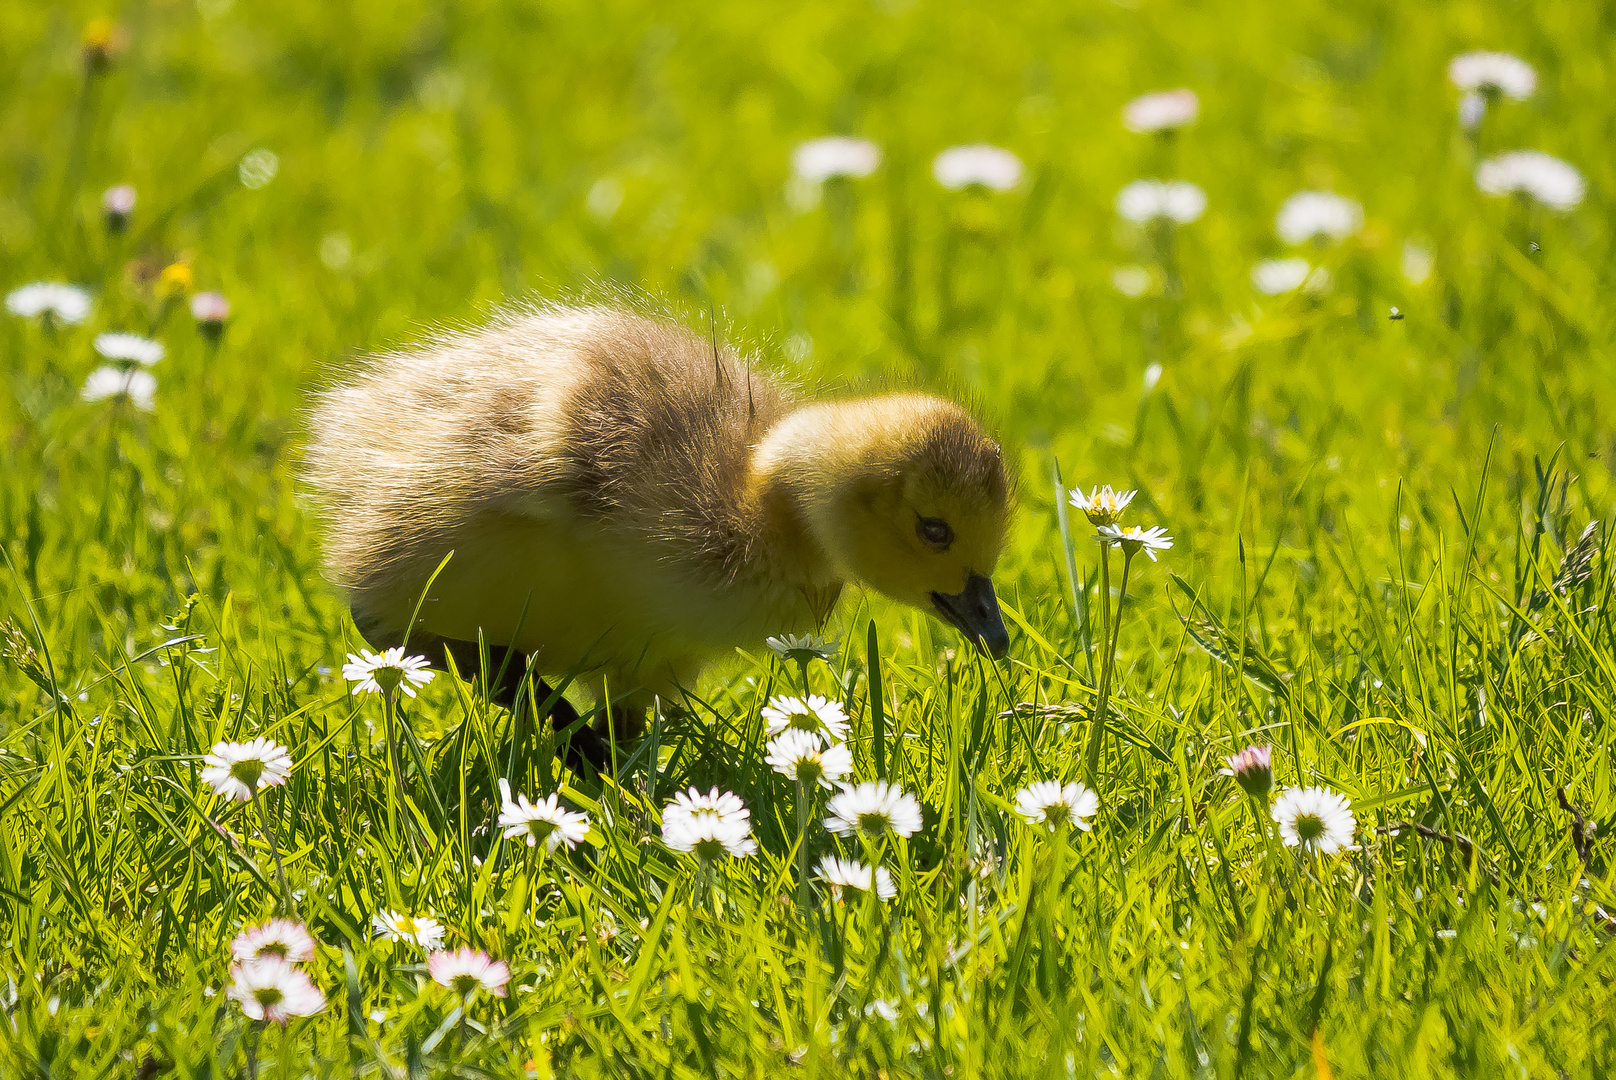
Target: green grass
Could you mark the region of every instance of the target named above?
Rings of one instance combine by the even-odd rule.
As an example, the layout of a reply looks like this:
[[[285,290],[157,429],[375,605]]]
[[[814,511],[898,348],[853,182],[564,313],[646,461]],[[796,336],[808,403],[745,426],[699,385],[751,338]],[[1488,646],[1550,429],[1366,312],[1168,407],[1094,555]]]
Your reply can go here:
[[[1610,613],[1616,236],[1610,12],[1594,4],[926,5],[578,4],[148,0],[116,11],[128,49],[88,80],[77,57],[88,5],[0,6],[0,288],[48,277],[92,286],[95,316],[80,328],[0,320],[0,619],[10,620],[0,671],[0,1072],[22,1076],[1444,1076],[1597,1077],[1616,1071],[1612,866],[1616,646]],[[925,828],[884,853],[900,892],[891,905],[796,904],[797,793],[764,766],[759,708],[799,675],[758,648],[704,680],[691,710],[667,709],[610,782],[580,781],[535,752],[515,782],[591,813],[590,842],[547,862],[492,838],[475,793],[506,771],[510,717],[466,684],[440,675],[406,710],[410,799],[395,833],[379,702],[348,697],[338,669],[356,634],[319,570],[319,530],[296,480],[307,395],[357,358],[521,298],[643,290],[703,323],[710,309],[742,345],[811,388],[922,386],[970,399],[1003,436],[1021,470],[1021,509],[998,580],[1012,624],[1012,657],[994,670],[929,618],[856,594],[831,626],[842,653],[808,672],[815,690],[847,701],[860,775],[883,769],[925,804]],[[264,804],[319,954],[307,968],[330,1002],[320,1016],[258,1031],[225,996],[230,938],[274,910],[275,867],[251,806],[214,799],[197,776],[214,741],[263,734],[291,746],[296,771]],[[1014,791],[1034,778],[1083,776],[1102,640],[1097,549],[1080,517],[1063,536],[1052,492],[1056,463],[1067,482],[1139,488],[1129,521],[1168,527],[1176,547],[1129,580],[1094,829],[1057,844],[1013,815]],[[1590,182],[1583,206],[1563,215],[1477,194],[1445,64],[1474,46],[1517,51],[1539,69],[1538,94],[1489,112],[1480,151],[1538,148],[1574,162]],[[1273,743],[1278,785],[1325,784],[1353,800],[1359,850],[1324,859],[1275,850],[1221,759],[1251,741]],[[1332,271],[1330,292],[1260,297],[1250,265],[1280,252],[1273,215],[1287,194],[1312,186],[1361,200],[1366,228],[1347,243],[1304,253]],[[367,922],[380,907],[436,912],[458,940],[510,961],[514,992],[459,1014],[410,949],[374,941]],[[707,877],[657,840],[660,806],[687,784],[732,788],[750,806],[761,851]],[[167,344],[153,413],[78,399],[101,329],[150,333]],[[881,143],[883,169],[797,210],[786,194],[793,145],[835,130]],[[1183,176],[1206,188],[1210,208],[1166,247],[1118,226],[1114,193],[1137,175]],[[973,140],[1009,146],[1029,167],[1015,193],[946,194],[928,174],[936,151]],[[1201,93],[1202,120],[1171,142],[1125,132],[1118,111],[1132,95],[1182,84]],[[177,259],[236,309],[216,348],[150,280]],[[1167,259],[1183,287],[1128,300],[1111,289],[1113,267]],[[128,233],[103,232],[98,194],[119,181],[140,191]],[[260,146],[279,158],[270,184],[244,188],[237,162]],[[1408,240],[1434,252],[1434,273],[1415,286],[1398,269]]]

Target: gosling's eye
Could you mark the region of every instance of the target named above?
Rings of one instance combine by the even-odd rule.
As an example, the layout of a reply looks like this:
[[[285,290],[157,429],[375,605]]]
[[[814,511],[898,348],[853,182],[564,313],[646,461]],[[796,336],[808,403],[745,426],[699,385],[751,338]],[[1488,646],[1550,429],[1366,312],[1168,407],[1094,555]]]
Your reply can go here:
[[[954,538],[953,530],[947,522],[939,518],[920,518],[917,523],[917,534],[929,546],[939,551],[948,549]]]

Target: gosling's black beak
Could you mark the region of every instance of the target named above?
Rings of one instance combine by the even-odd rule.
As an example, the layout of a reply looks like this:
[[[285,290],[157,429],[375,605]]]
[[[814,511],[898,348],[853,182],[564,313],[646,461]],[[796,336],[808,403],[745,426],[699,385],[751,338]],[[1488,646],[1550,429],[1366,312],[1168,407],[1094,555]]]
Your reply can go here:
[[[991,580],[980,574],[971,574],[962,593],[950,595],[933,592],[931,598],[939,616],[962,632],[967,639],[997,659],[1007,655],[1009,641]]]

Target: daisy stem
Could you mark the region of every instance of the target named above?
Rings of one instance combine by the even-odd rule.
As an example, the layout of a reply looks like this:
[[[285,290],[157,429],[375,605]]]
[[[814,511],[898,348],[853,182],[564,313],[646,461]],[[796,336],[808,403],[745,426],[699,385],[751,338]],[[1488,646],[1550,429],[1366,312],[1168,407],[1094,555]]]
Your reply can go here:
[[[807,786],[800,778],[796,780],[797,798],[796,802],[798,835],[797,840],[797,868],[798,872],[797,901],[799,911],[805,918],[808,911],[808,853],[806,841],[808,818],[808,795]]]
[[[1115,617],[1113,621],[1109,599],[1109,579],[1108,556],[1110,544],[1105,542],[1102,546],[1102,595],[1104,599],[1102,618],[1107,639],[1106,654],[1096,700],[1086,758],[1086,773],[1090,787],[1098,789],[1098,774],[1103,748],[1104,722],[1108,707],[1123,606],[1132,556],[1126,552]]]
[[[279,852],[274,830],[270,825],[264,810],[259,788],[255,783],[252,788],[252,797],[259,819],[261,829],[271,850],[276,869],[281,895],[282,910],[288,913],[292,912],[294,907]]]
[[[797,661],[798,665],[804,700],[806,701],[809,695],[808,668],[809,661],[805,658],[801,658]]]
[[[390,688],[383,692],[384,728],[390,772],[391,770],[394,789],[394,798],[387,800],[389,839],[396,845],[398,834],[397,807],[403,796],[403,788],[402,775],[398,760],[394,729],[394,698],[395,690]]]

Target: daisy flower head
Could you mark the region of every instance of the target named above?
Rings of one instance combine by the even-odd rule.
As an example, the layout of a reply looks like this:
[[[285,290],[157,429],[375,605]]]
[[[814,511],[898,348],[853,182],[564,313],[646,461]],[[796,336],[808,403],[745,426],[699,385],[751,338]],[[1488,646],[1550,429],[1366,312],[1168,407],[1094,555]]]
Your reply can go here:
[[[1117,493],[1110,485],[1095,487],[1089,495],[1085,496],[1080,488],[1071,489],[1069,496],[1070,505],[1084,512],[1090,523],[1098,527],[1116,524],[1138,492],[1131,490]]]
[[[1531,96],[1536,86],[1536,73],[1530,65],[1516,56],[1502,52],[1472,51],[1453,57],[1448,68],[1449,78],[1458,89],[1505,96],[1521,101]]]
[[[852,756],[846,745],[841,743],[825,744],[818,733],[788,727],[767,745],[765,760],[775,772],[808,786],[816,784],[831,788],[852,770]]]
[[[65,325],[75,325],[81,323],[88,317],[91,306],[91,294],[81,286],[57,282],[34,282],[15,289],[7,294],[5,302],[8,312],[19,317],[29,318],[43,316]]]
[[[1057,781],[1049,780],[1033,783],[1017,792],[1016,812],[1031,825],[1043,824],[1054,830],[1066,825],[1074,825],[1085,832],[1092,828],[1088,819],[1098,810],[1099,802],[1097,794],[1082,783],[1073,782],[1062,785]]]
[[[881,152],[875,144],[865,139],[842,136],[831,136],[811,140],[797,146],[792,155],[792,168],[796,176],[813,183],[818,183],[837,178],[857,179],[868,176],[878,168],[881,160]]]
[[[1281,295],[1301,289],[1310,294],[1321,293],[1329,290],[1333,278],[1324,266],[1314,267],[1305,259],[1298,257],[1290,258],[1260,261],[1253,268],[1251,276],[1254,287],[1266,295]]]
[[[1191,124],[1198,118],[1199,100],[1194,91],[1186,88],[1152,93],[1133,99],[1123,108],[1124,123],[1128,130],[1141,133],[1168,131]]]
[[[1157,552],[1170,549],[1173,545],[1173,539],[1162,527],[1143,528],[1139,526],[1122,527],[1115,525],[1100,526],[1098,539],[1102,545],[1115,544],[1122,546],[1125,554],[1131,556],[1143,550],[1153,562],[1157,561]]]
[[[231,306],[228,300],[220,293],[208,291],[196,293],[190,300],[190,310],[194,320],[204,330],[221,327],[230,318]]]
[[[409,697],[416,697],[415,688],[429,683],[436,673],[429,669],[427,658],[420,656],[405,656],[403,646],[386,649],[379,655],[366,650],[357,655],[350,652],[342,670],[344,679],[357,684],[349,691],[355,695],[367,692],[388,694],[399,688]]]
[[[148,412],[154,409],[157,380],[150,372],[140,369],[128,369],[107,364],[92,371],[87,378],[80,394],[83,401],[90,402],[110,399],[120,402],[127,402],[137,409]]]
[[[817,867],[819,875],[830,887],[835,898],[840,902],[844,890],[850,889],[855,891],[872,893],[880,900],[889,900],[896,896],[896,889],[889,871],[881,866],[871,867],[860,861],[830,856],[821,860]]]
[[[303,924],[279,918],[268,921],[260,926],[244,930],[231,942],[232,957],[238,961],[256,961],[274,958],[293,963],[309,961],[314,957],[315,942]]]
[[[569,851],[586,837],[589,829],[589,818],[586,813],[567,810],[561,806],[555,793],[535,803],[520,795],[513,799],[508,779],[500,778],[499,783],[503,804],[497,822],[507,838],[525,838],[529,848],[543,843],[547,852],[553,852],[564,845]]]
[[[109,232],[121,232],[127,225],[136,205],[136,190],[132,185],[122,184],[108,188],[103,194],[101,202],[104,222]]]
[[[251,802],[257,789],[284,784],[289,777],[292,765],[287,747],[262,737],[243,743],[220,741],[205,757],[201,777],[216,793],[228,799]]]
[[[1128,184],[1117,195],[1116,206],[1119,215],[1127,221],[1142,224],[1157,220],[1164,220],[1179,224],[1188,224],[1202,216],[1206,207],[1206,195],[1200,187],[1186,181],[1165,181],[1142,179]]]
[[[939,184],[950,191],[974,187],[1003,192],[1014,189],[1021,181],[1024,167],[1018,156],[1005,149],[985,143],[951,147],[938,154],[933,163],[933,176]]]
[[[715,787],[705,796],[694,788],[679,794],[664,808],[662,830],[663,841],[673,850],[693,852],[705,863],[725,854],[741,858],[756,851],[755,841],[750,837],[750,814],[739,798],[730,792],[721,792]]]
[[[1352,845],[1356,824],[1347,799],[1334,791],[1319,787],[1286,788],[1277,798],[1271,812],[1285,845],[1326,854],[1332,854]]]
[[[283,958],[270,957],[239,963],[231,969],[232,983],[227,995],[239,1003],[244,1014],[254,1020],[274,1022],[284,1027],[291,1018],[316,1014],[324,1008],[325,997],[312,983],[306,974]]]
[[[800,663],[807,663],[816,658],[828,662],[837,651],[838,641],[829,640],[814,634],[797,635],[784,634],[766,639],[766,645],[777,655],[783,659]]]
[[[1515,194],[1525,195],[1553,210],[1564,212],[1575,208],[1583,200],[1586,190],[1585,180],[1577,169],[1565,161],[1537,151],[1514,151],[1486,159],[1477,167],[1476,180],[1478,188],[1484,193],[1497,196]]]
[[[132,333],[111,332],[98,334],[94,341],[95,350],[107,359],[137,363],[143,366],[151,366],[162,360],[166,354],[165,347],[159,342]]]
[[[510,978],[510,971],[505,962],[491,959],[487,952],[463,947],[454,950],[433,952],[427,958],[428,973],[433,980],[465,998],[481,990],[502,998],[506,996],[506,985]]]
[[[1340,242],[1357,232],[1363,225],[1363,208],[1356,202],[1331,192],[1305,191],[1291,195],[1282,206],[1276,218],[1276,230],[1281,240],[1290,245],[1300,245],[1317,238]]]
[[[922,811],[919,803],[900,788],[882,781],[872,781],[853,785],[844,784],[840,792],[829,800],[825,826],[839,835],[848,836],[861,832],[874,836],[889,831],[907,838],[922,826]]]
[[[1231,776],[1246,793],[1259,800],[1266,800],[1272,786],[1272,769],[1271,760],[1272,748],[1268,746],[1250,745],[1226,759],[1228,765],[1220,771],[1223,775]]]
[[[419,916],[384,909],[374,914],[371,921],[376,934],[385,940],[409,942],[429,952],[439,948],[444,941],[445,931],[441,923],[430,916]]]
[[[790,728],[822,734],[831,742],[839,742],[845,739],[849,722],[841,703],[817,695],[810,695],[806,697],[788,696],[773,698],[761,713],[766,723],[768,735],[775,736]]]
[[[1149,268],[1135,263],[1114,268],[1111,273],[1111,281],[1114,288],[1118,293],[1131,299],[1141,297],[1151,290],[1154,284],[1154,277]]]

